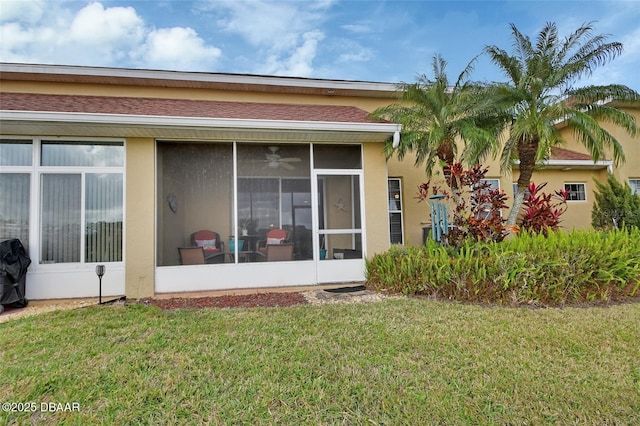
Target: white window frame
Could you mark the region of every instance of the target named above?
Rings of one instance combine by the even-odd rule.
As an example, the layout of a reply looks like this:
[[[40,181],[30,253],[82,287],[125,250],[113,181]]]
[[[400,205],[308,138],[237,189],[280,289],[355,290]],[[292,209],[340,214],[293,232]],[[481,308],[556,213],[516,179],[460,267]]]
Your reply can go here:
[[[587,201],[587,190],[586,183],[584,182],[565,182],[563,185],[563,189],[568,191],[569,195],[567,199],[567,202],[576,203],[583,203]],[[583,189],[582,193],[584,194],[584,199],[570,199],[571,194],[572,194],[571,190],[566,187],[569,185],[581,185]],[[580,194],[579,190],[577,193]]]
[[[405,240],[404,231],[404,224],[403,203],[403,199],[402,178],[397,178],[391,177],[387,179],[388,186],[387,187],[387,194],[389,194],[389,182],[394,181],[398,181],[398,188],[399,194],[400,208],[396,209],[392,208],[391,200],[387,200],[389,208],[389,214],[396,213],[400,215],[400,223],[401,231],[400,235],[401,241],[398,243],[393,243],[391,240],[391,230],[389,230],[389,240],[391,244],[404,244]]]
[[[640,178],[629,178],[629,186],[631,187],[632,191],[632,193],[639,195],[640,195]]]
[[[32,164],[28,166],[3,166],[2,173],[28,173],[30,176],[29,255],[32,261],[30,268],[53,267],[53,268],[82,266],[87,265],[93,269],[95,262],[88,263],[85,259],[85,201],[84,186],[85,178],[88,173],[105,173],[122,174],[123,178],[123,235],[122,260],[115,262],[99,262],[111,265],[123,265],[125,257],[125,238],[126,226],[124,217],[126,210],[126,154],[124,159],[125,163],[121,166],[96,167],[90,166],[41,166],[42,141],[71,142],[95,142],[102,143],[106,142],[121,143],[123,151],[126,153],[126,140],[118,138],[94,138],[82,137],[62,138],[55,136],[19,137],[0,135],[1,139],[22,140],[31,141],[32,153]],[[40,213],[41,207],[41,180],[43,174],[80,174],[82,179],[81,196],[81,229],[80,262],[51,263],[40,263],[41,254],[42,230]]]

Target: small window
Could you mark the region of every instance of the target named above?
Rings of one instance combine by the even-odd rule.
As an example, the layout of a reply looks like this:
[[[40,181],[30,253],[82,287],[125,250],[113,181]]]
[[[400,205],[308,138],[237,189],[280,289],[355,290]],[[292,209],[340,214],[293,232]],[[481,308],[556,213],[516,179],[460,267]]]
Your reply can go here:
[[[43,140],[41,148],[41,166],[69,166],[92,167],[120,167],[124,166],[124,157],[125,153],[123,144],[120,142],[94,142],[54,141]]]
[[[390,237],[390,242],[393,244],[403,244],[402,208],[401,180],[397,178],[390,178],[388,181],[388,195],[389,215]]]
[[[564,183],[564,189],[569,192],[567,200],[570,201],[586,201],[586,187],[584,183]]]
[[[0,166],[31,166],[32,162],[32,140],[12,140],[4,139],[0,141]]]
[[[632,190],[632,193],[640,195],[640,178],[638,179],[629,179],[629,184]]]
[[[479,219],[481,217],[487,219],[492,217],[493,213],[491,210],[491,204],[487,204],[480,206],[479,211],[480,212],[476,215]],[[500,183],[499,179],[494,178],[492,179],[482,179],[481,182],[486,183],[491,187],[484,190],[485,192],[489,190],[496,190],[494,189],[500,190]],[[501,218],[502,213],[500,209],[497,213]]]
[[[514,199],[517,193],[518,186],[517,182],[514,182],[513,185],[513,195]],[[525,192],[525,197],[530,193],[529,189],[527,188]]]

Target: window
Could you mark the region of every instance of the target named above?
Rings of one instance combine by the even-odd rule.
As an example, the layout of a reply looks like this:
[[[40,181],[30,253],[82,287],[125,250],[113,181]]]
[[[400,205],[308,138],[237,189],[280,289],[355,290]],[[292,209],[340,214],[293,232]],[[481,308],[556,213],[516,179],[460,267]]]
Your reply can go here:
[[[515,195],[517,194],[518,185],[517,182],[514,182],[513,185],[513,196],[515,199]],[[525,192],[525,197],[529,194],[530,194],[528,187]]]
[[[0,176],[0,238],[19,238],[27,248],[30,240],[38,245],[30,250],[30,256],[45,264],[60,263],[122,262],[122,250],[124,186],[124,146],[123,142],[40,140],[12,140],[2,139],[0,143],[0,163],[3,167]],[[39,215],[39,228],[35,233],[30,233],[30,211],[37,211]]]
[[[122,260],[123,204],[123,185],[124,147],[121,142],[55,141],[42,140],[41,145],[41,197],[40,208],[41,228],[40,263],[75,263],[118,262]]]
[[[33,146],[31,140],[12,140],[2,139],[0,143],[0,166],[2,166],[2,173],[0,173],[0,217],[0,241],[8,239],[18,238],[28,251],[29,237],[29,223],[31,196],[30,184],[32,167]]]
[[[486,219],[491,217],[495,213],[491,211],[491,204],[487,203],[479,207],[479,212],[476,217],[481,217]],[[500,190],[500,183],[499,179],[492,178],[494,179],[482,179],[481,182],[489,184],[489,188],[482,191],[486,194],[488,190]],[[497,213],[499,217],[503,214],[500,210]]]
[[[584,183],[564,183],[564,189],[569,193],[567,201],[586,201],[586,187]]]
[[[629,179],[629,184],[631,188],[633,193],[636,194],[640,195],[640,179]]]
[[[388,181],[388,194],[390,237],[390,242],[393,244],[403,244],[402,208],[401,184],[401,180],[397,178],[390,178]]]

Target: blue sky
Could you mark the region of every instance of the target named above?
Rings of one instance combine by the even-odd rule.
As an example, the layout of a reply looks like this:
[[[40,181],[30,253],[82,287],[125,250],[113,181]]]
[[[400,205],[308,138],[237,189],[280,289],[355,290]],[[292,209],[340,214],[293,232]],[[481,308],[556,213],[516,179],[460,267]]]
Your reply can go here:
[[[516,24],[519,30],[533,38],[547,21],[556,22],[562,35],[566,35],[585,22],[595,21],[595,33],[610,34],[610,39],[624,43],[625,53],[580,84],[600,84],[621,83],[640,91],[640,1],[359,1],[320,0],[316,1],[205,0],[195,1],[134,1],[0,0],[0,62],[17,62],[274,75],[385,82],[413,82],[418,74],[431,73],[431,59],[438,52],[448,61],[448,75],[453,80],[466,64],[489,43],[510,51],[510,23]],[[505,79],[485,57],[481,56],[471,77],[477,80],[496,81]]]

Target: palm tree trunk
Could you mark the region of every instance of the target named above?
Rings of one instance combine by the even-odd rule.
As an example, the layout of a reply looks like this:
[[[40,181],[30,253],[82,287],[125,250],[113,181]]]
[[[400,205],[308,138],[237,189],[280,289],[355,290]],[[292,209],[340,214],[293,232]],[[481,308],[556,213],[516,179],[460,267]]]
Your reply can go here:
[[[452,168],[455,158],[453,146],[453,142],[451,140],[447,139],[440,144],[437,151],[437,156],[444,164],[443,169],[443,173],[445,180],[448,186],[453,190],[455,190],[457,186],[457,183],[455,179],[453,179],[452,172]]]
[[[525,195],[528,189],[532,175],[535,169],[535,162],[538,145],[538,139],[531,141],[525,141],[520,143],[518,148],[520,163],[519,167],[520,173],[517,183],[517,190],[515,195],[512,209],[507,220],[507,225],[515,225],[523,205]]]

